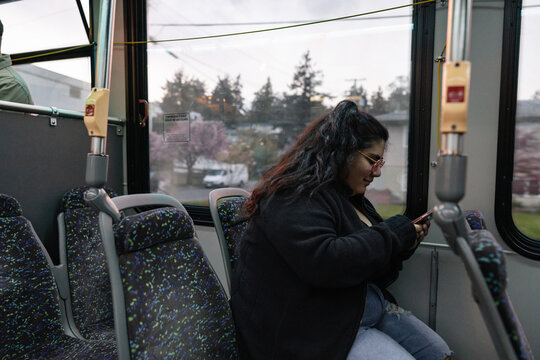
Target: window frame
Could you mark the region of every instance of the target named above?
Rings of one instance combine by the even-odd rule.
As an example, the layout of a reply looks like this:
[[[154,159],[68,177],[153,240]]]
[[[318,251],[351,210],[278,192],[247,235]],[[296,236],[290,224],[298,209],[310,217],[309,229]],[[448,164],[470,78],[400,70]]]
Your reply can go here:
[[[501,81],[498,135],[497,164],[494,211],[496,227],[505,243],[516,252],[528,258],[535,260],[540,260],[540,241],[531,238],[521,232],[513,221],[512,210],[512,188],[514,168],[514,156],[516,121],[520,45],[522,0],[505,1],[502,55],[501,64]]]
[[[409,135],[406,209],[405,215],[412,219],[422,214],[427,210],[429,182],[430,147],[433,79],[434,57],[436,2],[416,5],[413,10],[413,22],[411,56],[411,85],[409,115]]]
[[[148,126],[140,126],[141,115],[145,111],[141,109],[142,103],[138,100],[148,100],[147,43],[142,43],[134,45],[125,45],[125,81],[126,119],[126,152],[127,184],[128,194],[141,193],[148,193],[150,189],[149,143],[149,131]],[[146,0],[133,0],[129,6],[124,6],[124,29],[126,42],[147,40],[147,5]]]

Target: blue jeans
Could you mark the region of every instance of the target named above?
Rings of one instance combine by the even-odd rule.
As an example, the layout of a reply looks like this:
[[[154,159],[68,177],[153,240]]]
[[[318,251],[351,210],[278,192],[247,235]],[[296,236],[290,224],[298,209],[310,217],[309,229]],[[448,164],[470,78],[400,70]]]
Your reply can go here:
[[[453,354],[446,343],[439,335],[409,312],[404,310],[396,305],[385,300],[380,291],[375,285],[369,284],[362,324],[358,331],[354,342],[347,356],[347,360],[391,360],[395,359],[414,360],[437,360],[450,359]]]

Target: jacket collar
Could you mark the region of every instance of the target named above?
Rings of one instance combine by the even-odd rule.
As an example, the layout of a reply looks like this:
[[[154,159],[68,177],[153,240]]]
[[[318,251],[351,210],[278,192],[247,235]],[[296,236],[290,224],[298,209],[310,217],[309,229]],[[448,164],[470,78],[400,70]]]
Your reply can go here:
[[[11,55],[5,54],[1,55],[0,56],[0,70],[1,70],[8,67],[12,65],[12,62],[10,56]]]
[[[363,209],[364,199],[365,199],[363,194],[361,194],[353,195],[353,191],[351,187],[345,182],[343,180],[339,180],[335,182],[334,186],[338,192],[346,197],[350,201],[357,206],[358,206]]]

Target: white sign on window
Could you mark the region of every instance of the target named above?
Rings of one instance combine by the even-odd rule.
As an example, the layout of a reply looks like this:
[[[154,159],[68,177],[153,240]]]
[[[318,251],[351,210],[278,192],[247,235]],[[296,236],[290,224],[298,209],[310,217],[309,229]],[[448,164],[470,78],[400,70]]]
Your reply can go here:
[[[173,113],[169,114],[163,114],[163,124],[164,128],[163,130],[164,142],[188,142],[190,139],[190,132],[189,113]]]

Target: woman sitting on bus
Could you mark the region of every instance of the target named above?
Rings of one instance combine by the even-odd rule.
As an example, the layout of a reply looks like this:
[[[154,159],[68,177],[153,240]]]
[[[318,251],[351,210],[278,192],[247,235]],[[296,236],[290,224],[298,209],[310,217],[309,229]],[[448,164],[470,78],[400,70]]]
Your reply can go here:
[[[448,346],[435,332],[411,314],[385,298],[385,287],[396,279],[403,260],[409,258],[427,233],[430,224],[416,225],[403,215],[397,215],[383,221],[371,203],[364,196],[367,187],[375,178],[380,177],[388,130],[372,116],[359,110],[354,102],[342,101],[332,111],[310,124],[299,137],[295,145],[267,172],[254,190],[246,208],[250,223],[239,245],[239,261],[234,271],[231,303],[237,327],[239,347],[244,359],[443,359],[452,356]]]

